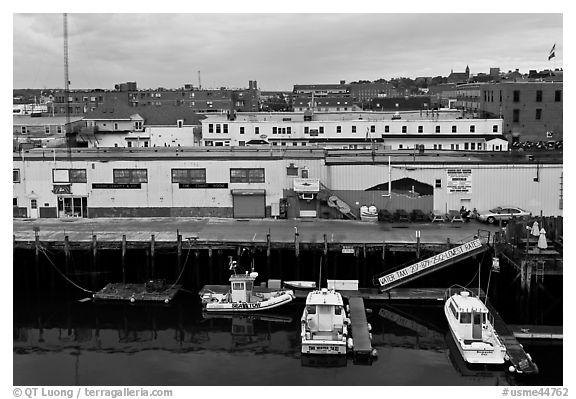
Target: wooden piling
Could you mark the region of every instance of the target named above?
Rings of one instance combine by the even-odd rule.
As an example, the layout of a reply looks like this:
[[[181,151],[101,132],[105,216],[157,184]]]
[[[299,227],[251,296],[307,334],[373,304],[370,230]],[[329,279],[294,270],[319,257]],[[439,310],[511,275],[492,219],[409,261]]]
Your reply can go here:
[[[69,237],[67,234],[64,238],[64,242],[65,262],[65,271],[67,275],[69,273],[70,261],[70,248]]]
[[[182,237],[178,232],[177,237],[177,269],[176,276],[178,275],[181,268],[182,248]]]
[[[295,252],[296,258],[298,258],[300,254],[299,241],[299,234],[296,229],[296,231],[294,237]]]
[[[381,256],[382,262],[382,267],[384,270],[384,268],[386,264],[386,245],[384,242],[382,245],[382,252]]]
[[[151,235],[150,248],[150,278],[154,280],[155,274],[155,235],[153,234]]]
[[[39,234],[38,230],[35,230],[35,265],[36,285],[37,289],[41,288],[40,287],[40,278],[39,259],[40,247],[39,238]]]
[[[208,249],[208,254],[209,278],[209,282],[210,284],[214,284],[213,256],[213,251],[211,247],[209,248]]]
[[[420,231],[417,232],[416,241],[416,258],[420,258],[420,250],[421,244]]]
[[[126,249],[126,235],[122,235],[121,252],[121,257],[122,277],[122,281],[125,285],[126,281],[126,271],[125,267]]]

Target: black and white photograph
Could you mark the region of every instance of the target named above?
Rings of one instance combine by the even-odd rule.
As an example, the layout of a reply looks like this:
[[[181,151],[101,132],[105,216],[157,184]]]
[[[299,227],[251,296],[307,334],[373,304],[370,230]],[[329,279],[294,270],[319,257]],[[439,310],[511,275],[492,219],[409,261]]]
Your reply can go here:
[[[223,388],[222,393],[287,397],[305,392],[278,387],[319,387],[308,394],[385,395],[449,393],[474,397],[569,396],[565,366],[572,358],[563,346],[565,314],[573,301],[564,298],[563,252],[565,193],[563,151],[564,16],[560,4],[544,11],[489,7],[469,11],[461,7],[387,9],[385,3],[370,10],[368,5],[275,9],[226,3],[201,12],[190,6],[152,11],[137,6],[85,11],[71,4],[12,12],[12,142],[13,192],[12,236],[4,236],[6,254],[12,253],[12,362],[6,397],[43,398],[161,397],[191,398],[212,393],[194,387]]]

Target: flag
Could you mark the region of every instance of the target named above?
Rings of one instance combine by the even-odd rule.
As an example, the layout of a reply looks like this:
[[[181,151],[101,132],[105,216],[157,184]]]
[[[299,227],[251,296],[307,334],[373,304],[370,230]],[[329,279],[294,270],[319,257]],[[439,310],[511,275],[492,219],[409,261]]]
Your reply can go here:
[[[554,44],[550,51],[548,58],[548,60],[550,60],[555,57],[555,44]]]

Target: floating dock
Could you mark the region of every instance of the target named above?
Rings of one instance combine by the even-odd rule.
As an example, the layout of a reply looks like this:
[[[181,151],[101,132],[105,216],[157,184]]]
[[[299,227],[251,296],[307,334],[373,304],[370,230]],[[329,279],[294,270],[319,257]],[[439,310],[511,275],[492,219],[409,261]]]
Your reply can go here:
[[[494,326],[496,331],[506,348],[506,350],[512,364],[518,373],[523,374],[535,374],[539,373],[538,367],[532,360],[529,354],[525,353],[523,346],[518,341],[513,331],[504,321],[493,306],[488,301],[486,305],[494,318]]]
[[[530,340],[554,340],[558,341],[563,340],[563,326],[530,325],[509,325],[508,327],[512,330],[514,335],[517,339]]]
[[[113,283],[109,283],[101,290],[93,295],[93,300],[106,301],[113,301],[146,302],[157,302],[168,303],[173,299],[180,289],[182,285],[176,285],[172,286],[166,285],[161,288],[152,289],[146,284],[135,284]]]
[[[371,361],[372,357],[372,348],[370,336],[363,299],[360,297],[349,297],[349,305],[353,343],[353,355],[355,361]]]

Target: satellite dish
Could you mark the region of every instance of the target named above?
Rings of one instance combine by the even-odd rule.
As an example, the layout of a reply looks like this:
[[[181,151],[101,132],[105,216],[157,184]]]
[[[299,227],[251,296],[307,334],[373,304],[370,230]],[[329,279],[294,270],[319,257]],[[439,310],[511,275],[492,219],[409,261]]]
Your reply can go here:
[[[250,277],[255,279],[256,278],[258,277],[258,273],[256,272],[251,272],[249,275]]]

